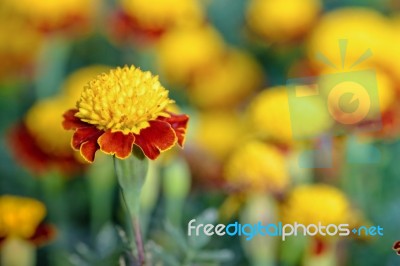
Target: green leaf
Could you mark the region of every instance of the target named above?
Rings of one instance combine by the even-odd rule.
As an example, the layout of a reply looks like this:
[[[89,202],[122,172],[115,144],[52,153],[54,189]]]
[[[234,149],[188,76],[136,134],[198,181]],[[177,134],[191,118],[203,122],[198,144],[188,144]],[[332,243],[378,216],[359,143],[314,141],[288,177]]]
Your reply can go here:
[[[148,168],[148,161],[143,154],[138,148],[134,148],[133,153],[130,157],[122,160],[114,157],[114,165],[120,187],[121,187],[124,197],[126,203],[131,215],[137,216],[139,212],[140,200],[140,196],[143,185],[147,174]]]
[[[152,265],[156,265],[175,266],[180,266],[181,264],[176,258],[172,256],[155,243],[151,241],[146,245],[147,249],[150,253],[152,258]],[[161,262],[162,264],[157,263],[157,262]]]
[[[306,247],[308,243],[308,239],[303,236],[299,235],[296,237],[291,237],[287,238],[284,242],[282,241],[280,252],[280,256],[282,264],[282,265],[287,266],[294,265],[298,265],[305,251]]]
[[[187,252],[189,248],[188,245],[186,238],[183,233],[181,229],[174,226],[171,223],[167,222],[166,221],[165,227],[166,231],[171,238],[179,247],[182,252],[185,253]]]
[[[112,224],[108,223],[101,230],[97,236],[96,241],[96,248],[97,252],[104,255],[104,256],[112,253],[116,248],[119,244],[118,241],[118,236],[116,230]]]

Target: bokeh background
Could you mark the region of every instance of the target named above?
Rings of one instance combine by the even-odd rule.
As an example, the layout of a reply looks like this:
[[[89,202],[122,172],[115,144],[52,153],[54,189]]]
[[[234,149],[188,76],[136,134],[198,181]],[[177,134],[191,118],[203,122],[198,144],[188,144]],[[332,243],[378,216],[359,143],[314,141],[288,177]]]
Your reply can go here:
[[[5,265],[136,265],[126,235],[130,234],[126,212],[121,200],[111,158],[98,152],[96,162],[88,166],[70,146],[71,133],[61,128],[62,114],[75,105],[85,84],[98,75],[116,66],[133,65],[158,75],[176,103],[175,109],[191,115],[185,148],[168,151],[158,160],[151,163],[142,198],[142,225],[149,265],[400,265],[400,258],[391,247],[400,237],[399,229],[400,173],[400,116],[400,6],[397,1],[363,0],[122,0],[118,1],[96,0],[1,0],[0,5],[0,243],[1,262]],[[289,105],[287,80],[310,77],[315,80],[324,75],[369,69],[377,83],[377,93],[373,100],[379,102],[366,121],[337,130],[338,124],[325,114],[328,102],[305,99],[294,115]],[[256,237],[249,242],[242,237],[187,237],[187,223],[194,218],[200,223],[258,222],[347,223],[352,227],[378,225],[384,228],[384,236],[314,237],[290,237],[284,242],[278,237]],[[339,39],[348,41],[345,59],[341,57]],[[327,146],[323,153],[303,153]],[[305,129],[294,132],[293,121]],[[317,168],[327,162],[332,163],[330,168]],[[369,49],[365,60],[356,61]],[[299,160],[303,160],[308,167],[300,167]],[[330,132],[333,138],[323,138]]]

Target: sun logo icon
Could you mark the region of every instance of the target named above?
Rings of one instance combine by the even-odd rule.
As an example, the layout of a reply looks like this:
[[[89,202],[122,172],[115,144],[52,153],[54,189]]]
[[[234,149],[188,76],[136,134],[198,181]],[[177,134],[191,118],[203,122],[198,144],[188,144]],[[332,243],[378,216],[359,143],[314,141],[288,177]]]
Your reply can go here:
[[[373,132],[378,131],[381,127],[381,121],[380,104],[378,90],[378,84],[375,69],[360,69],[360,65],[372,56],[372,51],[368,49],[360,54],[360,57],[353,62],[346,62],[346,53],[348,44],[347,40],[339,40],[339,47],[341,62],[339,66],[334,64],[325,56],[321,53],[317,54],[317,59],[323,63],[326,67],[319,76],[290,79],[287,82],[291,120],[291,124],[294,138],[298,140],[305,140],[302,134],[304,125],[295,122],[304,119],[304,112],[307,110],[301,110],[302,102],[311,98],[317,99],[323,102],[325,106],[324,110],[332,123],[332,127],[322,136],[306,136],[319,140],[320,146],[309,152],[317,153],[316,157],[325,156],[325,162],[321,165],[312,165],[312,167],[321,168],[328,168],[332,167],[331,158],[326,158],[331,152],[332,137],[350,134],[356,131]],[[319,114],[309,113],[308,118],[311,122]]]
[[[321,75],[321,82],[330,82],[333,78],[336,85],[327,88],[328,92],[327,99],[328,109],[331,116],[339,123],[345,125],[354,125],[363,121],[375,118],[379,115],[379,99],[378,88],[375,71],[370,69],[354,71],[354,68],[364,62],[372,56],[372,51],[368,49],[354,62],[348,67],[346,67],[346,53],[348,44],[347,40],[339,40],[339,46],[341,62],[341,68],[334,64],[326,57],[321,53],[317,53],[317,59],[335,71],[329,74]]]

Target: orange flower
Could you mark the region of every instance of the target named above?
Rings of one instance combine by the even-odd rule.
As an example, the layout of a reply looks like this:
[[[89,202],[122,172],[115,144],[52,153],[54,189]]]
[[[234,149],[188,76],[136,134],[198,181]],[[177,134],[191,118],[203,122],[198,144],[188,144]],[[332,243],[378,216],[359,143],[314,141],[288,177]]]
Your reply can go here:
[[[9,134],[9,145],[10,145],[15,158],[24,166],[33,172],[39,174],[55,168],[61,170],[63,173],[70,174],[81,171],[84,166],[73,154],[68,155],[54,154],[44,151],[38,144],[36,139],[28,129],[24,123],[21,123],[12,128]]]
[[[153,76],[150,72],[144,72],[133,66],[129,67],[125,67],[112,70],[107,74],[100,75],[85,86],[77,105],[77,109],[71,109],[65,113],[63,125],[66,130],[75,130],[72,140],[72,147],[80,151],[82,156],[89,162],[94,162],[95,153],[98,149],[107,154],[115,155],[118,159],[125,159],[131,154],[133,145],[138,146],[148,158],[153,160],[157,158],[161,152],[170,149],[177,143],[182,147],[184,142],[188,119],[188,115],[177,115],[166,110],[173,101],[168,98],[168,91],[160,83],[157,76]]]
[[[32,198],[28,198],[10,195],[0,195],[0,246],[7,238],[17,238],[24,239],[29,241],[37,246],[43,245],[55,237],[55,228],[51,225],[44,223],[43,220],[46,214],[46,208],[43,203]]]
[[[70,0],[58,2],[57,1],[29,0],[22,0],[18,1],[8,0],[4,0],[5,7],[13,11],[15,15],[24,18],[29,22],[31,27],[35,28],[42,32],[48,33],[47,32],[63,31],[74,33],[86,33],[86,30],[92,22],[99,5],[99,1],[91,0]]]
[[[81,155],[70,148],[70,139],[72,135],[70,132],[66,132],[61,125],[63,111],[70,107],[69,101],[58,97],[41,100],[34,104],[28,111],[23,120],[11,129],[8,135],[8,142],[16,160],[33,172],[40,174],[47,171],[57,169],[68,176],[73,173],[81,171],[84,167],[83,162],[78,160]]]

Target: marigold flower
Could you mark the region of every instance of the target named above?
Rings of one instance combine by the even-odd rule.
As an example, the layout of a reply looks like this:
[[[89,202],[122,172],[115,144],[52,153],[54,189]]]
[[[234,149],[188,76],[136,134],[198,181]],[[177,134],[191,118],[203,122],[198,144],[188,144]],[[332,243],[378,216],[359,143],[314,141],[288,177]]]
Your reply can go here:
[[[50,225],[42,223],[46,213],[46,207],[40,201],[30,198],[8,195],[2,195],[0,198],[0,244],[8,238],[18,238],[30,241],[36,245],[41,245],[51,240],[55,234],[54,228]]]
[[[44,205],[40,202],[34,199],[11,196],[7,195],[8,196],[0,196],[0,237],[5,237],[14,236],[24,238],[28,238],[32,236],[40,223],[44,218],[46,214],[46,209]]]
[[[117,158],[124,159],[130,155],[134,144],[139,147],[147,157],[154,160],[159,156],[160,152],[170,149],[177,143],[183,147],[188,119],[187,115],[177,115],[165,110],[173,101],[168,98],[168,91],[159,83],[158,76],[154,76],[149,72],[144,72],[134,66],[126,67],[110,70],[108,74],[103,74],[90,81],[84,88],[80,99],[77,104],[77,109],[71,109],[64,114],[63,125],[65,129],[75,131],[72,140],[72,147],[80,151],[82,156],[89,162],[93,162],[95,153],[98,149],[107,154],[115,155]]]
[[[130,43],[134,43],[138,47],[146,47],[151,44],[160,39],[160,38],[166,31],[166,29],[160,28],[144,28],[143,25],[139,25],[135,18],[132,17],[122,10],[116,10],[112,15],[110,19],[109,27],[108,31],[112,41],[118,44]]]
[[[194,75],[207,68],[215,62],[221,59],[224,54],[224,43],[222,37],[210,26],[203,26],[201,27],[175,29],[165,34],[161,39],[158,48],[158,63],[161,71],[170,81],[179,84],[185,84],[189,82]]]
[[[250,28],[262,36],[273,42],[285,42],[292,41],[301,36],[305,33],[312,27],[314,22],[317,18],[322,6],[320,0],[251,0],[249,4],[247,12],[247,20]]]
[[[188,94],[192,103],[201,108],[227,108],[236,106],[240,103],[256,90],[262,83],[263,76],[261,68],[255,59],[243,51],[237,50],[231,50],[227,56],[216,62],[202,72],[195,75],[189,87]]]
[[[327,113],[325,103],[320,100],[313,98],[305,97],[295,108],[300,110],[296,115],[296,123],[304,126],[295,132],[295,136],[292,130],[292,124],[289,106],[289,101],[287,89],[283,85],[266,89],[259,93],[250,104],[248,114],[253,127],[257,133],[264,137],[283,143],[290,144],[296,139],[312,137],[322,132],[331,126],[332,120]]]
[[[71,149],[69,143],[72,134],[65,132],[60,124],[60,119],[58,116],[63,113],[62,111],[65,105],[61,104],[61,101],[57,99],[47,99],[38,102],[29,109],[25,118],[25,124],[29,132],[37,138],[37,143],[41,149],[49,153],[57,153],[62,155],[71,154]]]
[[[237,145],[238,141],[244,134],[244,129],[245,127],[243,119],[237,114],[233,114],[227,111],[223,112],[222,111],[218,112],[213,111],[211,112],[203,112],[199,114],[197,121],[195,130],[193,130],[193,138],[190,143],[207,152],[208,156],[220,160],[224,160],[232,151]],[[200,160],[204,160],[202,157]]]
[[[377,12],[371,9],[361,8],[343,8],[335,10],[324,15],[313,30],[307,43],[307,47],[309,58],[317,67],[327,67],[317,58],[317,54],[321,53],[335,65],[341,68],[342,64],[341,53],[338,44],[338,40],[343,39],[348,39],[348,44],[346,50],[346,57],[344,63],[345,69],[349,69],[369,48],[374,55],[366,61],[370,67],[371,61],[376,63],[385,65],[390,64],[396,54],[391,46],[397,45],[388,45],[393,39],[394,34],[388,20],[383,16]]]
[[[67,173],[74,172],[80,170],[83,166],[76,155],[76,152],[70,147],[70,141],[72,133],[65,131],[62,126],[62,115],[66,109],[71,106],[69,102],[65,101],[61,98],[50,98],[38,102],[31,107],[28,111],[23,122],[14,127],[9,134],[11,148],[17,160],[34,172],[38,173],[55,168]]]
[[[396,15],[392,16],[390,21],[392,28],[391,36],[393,41],[398,45],[387,45],[387,48],[393,50],[392,55],[394,56],[391,61],[393,65],[394,70],[398,77],[398,73],[400,72],[399,67],[399,59],[400,55],[399,54],[400,48],[398,44],[400,43],[400,37],[398,33],[400,32],[400,15],[398,12]]]
[[[0,4],[0,79],[14,77],[20,74],[30,74],[34,62],[42,44],[42,37],[34,30],[31,27],[27,22],[20,18],[15,16],[15,14],[1,9],[3,8]]]
[[[285,158],[282,152],[276,147],[272,145],[258,141],[250,141],[238,148],[227,161],[225,166],[224,173],[226,181],[234,188],[244,189],[247,191],[262,191],[281,192],[289,185],[289,176],[286,167]]]
[[[323,225],[348,223],[351,215],[350,203],[344,194],[338,189],[334,187],[322,184],[315,184],[313,185],[302,185],[294,188],[289,195],[282,207],[282,218],[285,223],[292,223],[297,222],[305,225],[321,223]]]
[[[44,31],[49,31],[67,28],[79,25],[82,30],[82,25],[86,25],[89,20],[91,19],[95,12],[96,8],[96,0],[67,0],[59,2],[48,0],[19,0],[21,1],[6,0],[5,4],[18,13],[25,17],[35,26]]]
[[[203,13],[200,5],[197,0],[152,0],[148,1],[138,0],[120,0],[123,10],[143,28],[152,29],[163,29],[178,25],[191,23],[192,24],[197,24],[203,20]]]

